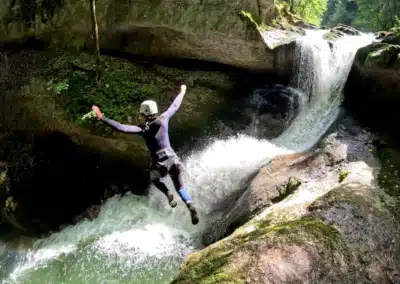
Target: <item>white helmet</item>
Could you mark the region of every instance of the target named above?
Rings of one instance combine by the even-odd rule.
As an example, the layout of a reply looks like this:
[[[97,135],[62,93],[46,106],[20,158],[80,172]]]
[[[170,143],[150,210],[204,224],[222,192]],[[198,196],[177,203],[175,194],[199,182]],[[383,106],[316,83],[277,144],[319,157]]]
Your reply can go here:
[[[147,116],[148,115],[158,114],[158,110],[156,102],[151,100],[148,100],[143,102],[142,103],[140,107],[140,113],[141,113]]]

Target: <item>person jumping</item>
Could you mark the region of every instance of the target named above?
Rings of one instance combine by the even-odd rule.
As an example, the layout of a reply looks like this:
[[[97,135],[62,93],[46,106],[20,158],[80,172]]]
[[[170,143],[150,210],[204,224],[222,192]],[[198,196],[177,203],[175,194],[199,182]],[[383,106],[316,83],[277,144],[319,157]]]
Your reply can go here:
[[[150,153],[152,161],[150,172],[150,178],[152,183],[163,193],[167,196],[169,203],[172,208],[176,207],[177,203],[174,199],[174,195],[169,190],[164,182],[164,178],[169,174],[173,182],[175,188],[180,197],[186,205],[190,212],[191,216],[192,224],[198,224],[199,218],[196,209],[190,196],[185,189],[182,174],[182,165],[180,160],[170,145],[170,141],[168,131],[168,126],[170,118],[174,115],[179,108],[186,92],[186,86],[182,84],[181,90],[167,110],[158,116],[158,111],[157,102],[150,100],[143,101],[140,107],[140,112],[144,118],[145,124],[137,126],[122,124],[109,118],[105,117],[97,106],[92,106],[92,110],[96,113],[97,118],[120,132],[138,134],[144,138]]]

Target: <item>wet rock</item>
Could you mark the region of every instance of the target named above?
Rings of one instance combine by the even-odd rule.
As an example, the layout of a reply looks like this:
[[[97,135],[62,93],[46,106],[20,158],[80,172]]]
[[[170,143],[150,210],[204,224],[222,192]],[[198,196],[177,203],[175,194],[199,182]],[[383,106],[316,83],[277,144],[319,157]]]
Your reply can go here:
[[[400,119],[398,108],[400,100],[400,45],[396,45],[380,42],[376,42],[358,50],[344,90],[345,92],[345,104],[361,121],[378,130],[387,133],[396,140],[400,141],[400,136],[397,128],[392,122]]]
[[[352,27],[341,24],[339,24],[331,29],[325,33],[324,38],[329,41],[333,41],[337,39],[346,35],[359,35],[361,34],[359,31]]]
[[[375,32],[375,37],[383,43],[385,43],[395,45],[400,45],[400,36],[393,32],[381,31],[376,33]]]
[[[385,207],[385,195],[379,188],[358,183],[349,183],[334,188],[311,204],[300,218],[277,215],[273,217],[263,216],[252,220],[236,230],[232,235],[198,252],[191,254],[185,262],[180,273],[172,283],[295,283],[300,282],[331,283],[335,282],[346,283],[391,283],[398,280],[400,258],[399,233],[399,224]]]
[[[341,33],[349,35],[360,35],[360,32],[354,28],[350,26],[342,25],[344,24],[340,24],[330,30],[335,33]]]
[[[372,165],[376,165],[376,159],[374,159],[370,151],[369,144],[372,139],[371,135],[362,130],[351,118],[345,118],[337,129],[323,140],[317,147],[309,152],[284,155],[280,156],[274,158],[262,168],[234,204],[227,208],[221,218],[213,222],[205,231],[202,238],[204,245],[208,245],[230,234],[239,226],[243,224],[258,213],[265,208],[270,206],[283,200],[299,188],[306,186],[309,182],[317,183],[321,182],[321,187],[327,187],[336,185],[340,183],[340,176],[345,168],[346,163],[361,159],[365,160]],[[353,178],[347,177],[346,181],[351,180]],[[357,174],[353,173],[356,179]]]
[[[300,106],[300,98],[298,93],[292,89],[282,85],[275,85],[262,89],[256,89],[250,97],[248,101],[248,105],[244,108],[244,111],[251,120],[251,124],[246,128],[245,132],[250,135],[263,139],[264,138],[273,138],[279,136],[293,120],[299,112]]]

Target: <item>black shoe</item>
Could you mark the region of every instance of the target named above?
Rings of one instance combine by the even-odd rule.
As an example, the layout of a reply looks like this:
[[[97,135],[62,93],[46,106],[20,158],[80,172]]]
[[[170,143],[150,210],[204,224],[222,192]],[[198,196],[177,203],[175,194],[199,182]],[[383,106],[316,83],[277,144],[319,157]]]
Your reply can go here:
[[[192,224],[194,225],[198,224],[199,220],[199,219],[196,209],[192,203],[188,203],[187,206],[190,212],[191,216]]]
[[[174,199],[174,195],[172,193],[168,193],[168,194],[167,198],[168,196],[169,205],[173,208],[175,208],[177,205],[177,203]]]

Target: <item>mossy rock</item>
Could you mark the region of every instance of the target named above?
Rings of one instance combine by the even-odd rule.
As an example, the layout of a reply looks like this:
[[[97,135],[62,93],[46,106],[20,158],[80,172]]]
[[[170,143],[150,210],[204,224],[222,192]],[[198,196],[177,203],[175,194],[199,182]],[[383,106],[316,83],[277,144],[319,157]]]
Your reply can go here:
[[[399,54],[400,54],[400,46],[386,44],[386,45],[382,46],[378,49],[369,52],[367,56],[365,61],[364,66],[368,68],[374,67],[385,68],[390,68],[394,66]]]
[[[382,198],[384,194],[379,189],[356,183],[339,186],[317,200],[308,207],[308,213],[302,217],[293,217],[289,211],[287,216],[276,214],[256,217],[234,231],[231,235],[188,257],[176,279],[171,283],[270,283],[279,279],[283,283],[304,283],[308,282],[325,283],[338,281],[342,283],[367,283],[369,279],[376,283],[388,283],[397,279],[396,273],[378,274],[371,268],[381,265],[385,271],[393,271],[400,258],[395,247],[389,244],[398,240],[398,226]]]
[[[173,57],[211,61],[249,69],[268,70],[274,69],[273,54],[267,50],[258,32],[239,16],[241,10],[248,11],[255,17],[267,20],[274,18],[274,0],[263,1],[249,0],[237,2],[227,1],[216,1],[185,0],[174,3],[166,0],[133,2],[128,0],[121,1],[107,0],[96,3],[96,10],[99,28],[100,40],[100,45],[103,50],[150,56]],[[90,8],[86,2],[76,1],[69,1],[61,9],[57,10],[53,20],[46,23],[36,23],[35,29],[20,29],[12,28],[22,26],[17,19],[9,25],[9,38],[25,36],[34,36],[42,39],[52,46],[65,48],[80,49],[85,47],[92,48]],[[68,18],[64,15],[75,15]]]
[[[272,225],[266,222],[247,224],[240,228],[231,236],[214,244],[199,252],[190,255],[183,266],[179,275],[172,283],[176,284],[181,283],[268,283],[277,279],[296,281],[306,281],[308,273],[312,271],[316,273],[328,268],[328,262],[338,261],[342,258],[349,258],[348,250],[342,240],[339,232],[334,228],[318,220],[306,218],[294,221],[276,223]],[[311,257],[316,257],[320,262],[312,263]],[[324,255],[317,256],[317,251],[323,251]],[[276,268],[280,265],[284,266],[287,270]],[[337,267],[333,270],[339,270],[345,267]]]

